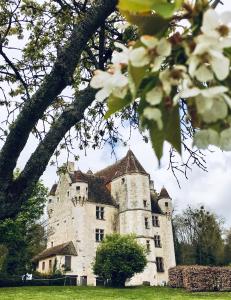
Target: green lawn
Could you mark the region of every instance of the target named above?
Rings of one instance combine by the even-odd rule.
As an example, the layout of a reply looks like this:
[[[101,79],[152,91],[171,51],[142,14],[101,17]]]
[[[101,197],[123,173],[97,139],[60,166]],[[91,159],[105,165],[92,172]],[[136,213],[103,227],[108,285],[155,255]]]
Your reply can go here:
[[[210,299],[231,300],[231,293],[189,293],[183,290],[166,288],[164,287],[142,287],[119,289],[92,287],[17,287],[15,288],[0,288],[0,300],[70,300],[88,300],[95,299],[99,300],[103,299],[114,300],[124,299],[141,300],[173,300]]]

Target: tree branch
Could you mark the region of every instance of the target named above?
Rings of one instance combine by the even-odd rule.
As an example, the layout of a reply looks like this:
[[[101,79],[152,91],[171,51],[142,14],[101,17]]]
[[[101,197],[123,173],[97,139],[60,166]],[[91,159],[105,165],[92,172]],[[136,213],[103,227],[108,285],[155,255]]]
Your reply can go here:
[[[87,12],[77,25],[76,24],[71,35],[67,43],[59,54],[49,75],[46,76],[42,84],[36,93],[32,96],[30,101],[27,101],[12,127],[4,145],[0,153],[0,202],[4,200],[5,197],[4,192],[8,188],[9,184],[13,177],[13,171],[16,165],[17,160],[27,141],[30,133],[32,129],[43,115],[44,112],[47,108],[63,90],[67,86],[71,83],[72,76],[79,61],[82,52],[86,46],[87,42],[96,30],[115,9],[117,1],[115,0],[98,0]]]
[[[16,216],[19,211],[22,204],[26,202],[34,187],[38,180],[45,170],[48,163],[56,148],[65,135],[68,130],[77,123],[83,119],[85,109],[94,101],[96,91],[90,88],[87,88],[81,91],[80,91],[72,105],[65,110],[62,114],[52,126],[46,135],[43,141],[39,144],[37,148],[31,156],[26,165],[24,169],[16,180],[10,188],[10,189],[14,191],[15,195],[16,196],[12,195],[12,199],[8,199],[8,201],[4,207],[0,211],[0,220],[7,217],[12,217]]]

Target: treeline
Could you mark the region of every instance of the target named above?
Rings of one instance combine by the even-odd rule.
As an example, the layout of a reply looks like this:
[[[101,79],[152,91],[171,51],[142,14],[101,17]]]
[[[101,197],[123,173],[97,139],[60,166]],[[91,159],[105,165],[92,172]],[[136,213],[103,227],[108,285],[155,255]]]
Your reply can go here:
[[[4,221],[0,221],[0,277],[7,274],[10,275],[21,275],[31,271],[33,268],[31,261],[32,257],[36,255],[46,247],[46,235],[43,227],[38,222],[39,218],[42,216],[44,209],[48,191],[42,182],[38,182],[31,196],[26,205],[25,204],[16,219],[5,219]]]
[[[198,209],[194,209],[189,207],[180,214],[175,215],[173,219],[174,239],[177,265],[190,265],[194,264],[203,265],[215,265],[213,266],[231,265],[231,229],[225,231],[223,227],[223,221],[216,215],[208,211],[207,212],[203,206]]]

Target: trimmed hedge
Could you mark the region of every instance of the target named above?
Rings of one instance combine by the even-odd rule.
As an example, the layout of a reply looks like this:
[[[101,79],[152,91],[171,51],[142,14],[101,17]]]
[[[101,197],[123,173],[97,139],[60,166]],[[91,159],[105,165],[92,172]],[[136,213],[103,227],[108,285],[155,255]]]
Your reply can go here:
[[[174,288],[185,288],[189,291],[231,291],[231,268],[227,267],[217,267],[199,266],[179,266],[169,269],[169,285]]]
[[[55,276],[54,277],[50,276],[44,276],[44,278],[35,278],[31,280],[23,281],[22,278],[15,276],[8,277],[4,276],[2,279],[0,276],[0,287],[9,287],[28,286],[55,286],[72,285],[76,285],[76,276],[62,276],[62,278]]]

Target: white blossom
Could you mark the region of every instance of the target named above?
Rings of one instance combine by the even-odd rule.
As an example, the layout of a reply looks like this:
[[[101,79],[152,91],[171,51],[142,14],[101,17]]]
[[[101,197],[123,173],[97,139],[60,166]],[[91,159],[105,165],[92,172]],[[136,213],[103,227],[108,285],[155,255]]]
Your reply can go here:
[[[195,145],[200,149],[205,149],[210,145],[214,145],[218,146],[219,144],[219,133],[212,129],[204,129],[195,133],[194,138],[194,145]]]
[[[136,48],[134,48],[131,52],[130,61],[131,59],[131,64],[136,67],[141,67],[146,65],[151,64],[152,71],[155,72],[159,70],[165,58],[171,54],[171,46],[170,42],[168,42],[166,38],[162,38],[159,40],[153,36],[145,35],[140,38],[140,39],[144,47],[143,46]]]
[[[182,90],[179,94],[181,98],[190,98],[195,97],[196,106],[199,114],[201,114],[202,118],[206,123],[210,123],[215,122],[220,119],[222,119],[226,117],[228,113],[228,108],[231,104],[231,100],[229,96],[224,93],[228,91],[228,88],[224,86],[216,86],[209,88],[201,89],[194,87],[188,89]]]
[[[229,151],[231,150],[231,128],[230,128],[223,130],[220,135],[220,146],[222,150]]]
[[[155,87],[148,92],[147,93],[145,97],[146,101],[150,104],[153,105],[157,105],[162,101],[163,95],[163,91],[161,87]]]
[[[187,62],[189,66],[189,74],[194,77],[201,82],[205,82],[210,81],[214,78],[214,73],[218,80],[224,80],[229,74],[230,62],[228,58],[223,55],[223,49],[219,47],[219,43],[214,44],[210,44],[206,36],[201,34],[196,40],[197,45],[191,54]]]
[[[163,89],[166,94],[166,95],[170,95],[172,88],[172,86],[179,86],[183,80],[185,80],[188,78],[187,71],[186,67],[182,65],[176,65],[171,69],[167,69],[161,72],[160,73],[159,77],[161,81],[163,88]]]
[[[204,35],[208,36],[209,38],[213,39],[219,43],[219,46],[224,48],[227,47],[231,47],[231,12],[229,11],[224,12],[219,15],[214,9],[209,9],[204,13],[203,17],[203,21],[201,29]]]
[[[124,65],[128,65],[129,60],[130,56],[130,54],[132,50],[131,48],[128,48],[122,44],[121,43],[115,42],[114,45],[118,48],[122,50],[121,52],[115,51],[113,52],[112,59],[112,63],[116,65],[119,64]]]
[[[123,98],[126,96],[128,89],[128,79],[125,75],[121,73],[121,69],[119,65],[115,65],[114,68],[107,72],[99,70],[96,71],[95,74],[92,79],[90,84],[93,88],[97,89],[101,89],[96,93],[95,99],[99,101],[103,101],[104,100],[112,94],[116,96],[116,97]]]
[[[145,108],[143,112],[143,116],[149,120],[153,120],[156,121],[157,125],[160,131],[163,128],[162,115],[160,110],[156,108],[148,107],[146,108]]]

